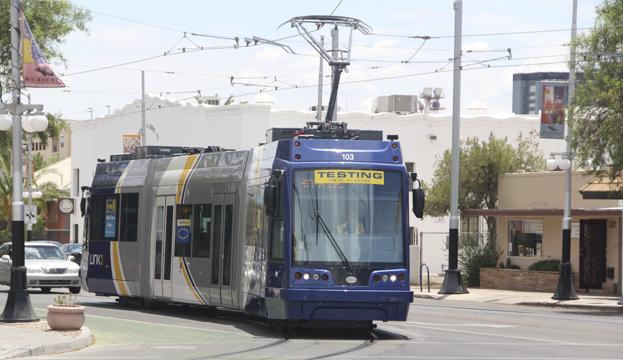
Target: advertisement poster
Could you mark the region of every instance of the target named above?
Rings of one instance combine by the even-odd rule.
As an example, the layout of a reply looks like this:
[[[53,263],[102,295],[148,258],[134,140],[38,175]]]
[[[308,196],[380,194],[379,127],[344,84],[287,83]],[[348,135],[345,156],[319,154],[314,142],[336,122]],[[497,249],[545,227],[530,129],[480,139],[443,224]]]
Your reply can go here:
[[[105,227],[104,232],[105,230],[104,238],[115,238],[116,234],[116,199],[107,199],[105,206]]]
[[[565,102],[567,86],[542,85],[542,101],[541,118],[540,137],[542,138],[557,139],[564,139]]]
[[[124,134],[123,137],[123,153],[134,153],[134,152],[136,148],[137,147],[141,145],[141,138],[139,134]]]
[[[176,226],[176,243],[190,244],[191,240],[191,219],[178,219]]]

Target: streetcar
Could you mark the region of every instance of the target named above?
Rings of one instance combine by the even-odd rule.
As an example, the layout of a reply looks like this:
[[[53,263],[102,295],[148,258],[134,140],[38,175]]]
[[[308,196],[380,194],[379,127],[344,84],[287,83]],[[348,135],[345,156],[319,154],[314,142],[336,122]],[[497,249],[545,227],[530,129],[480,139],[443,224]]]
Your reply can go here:
[[[85,220],[85,248],[81,263],[82,287],[98,295],[119,297],[121,302],[138,299],[148,302],[170,302],[230,309],[256,315],[282,327],[319,323],[372,328],[372,321],[406,320],[413,297],[409,281],[409,262],[408,213],[410,188],[416,216],[422,218],[424,194],[416,174],[407,172],[396,137],[384,140],[373,132],[348,130],[344,126],[328,133],[319,122],[316,127],[295,131],[271,131],[275,140],[250,150],[234,151],[212,146],[205,149],[149,146],[138,148],[133,156],[112,156],[111,161],[98,163],[92,185],[84,188],[81,206]]]

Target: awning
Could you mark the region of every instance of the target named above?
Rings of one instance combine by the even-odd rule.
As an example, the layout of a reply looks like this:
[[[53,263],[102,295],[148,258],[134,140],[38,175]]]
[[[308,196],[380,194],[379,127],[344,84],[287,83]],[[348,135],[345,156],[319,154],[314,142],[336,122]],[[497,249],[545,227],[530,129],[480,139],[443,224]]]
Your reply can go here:
[[[614,179],[607,176],[605,177],[597,177],[593,179],[588,183],[579,189],[579,191],[582,195],[584,199],[607,199],[611,200],[616,199],[623,199],[623,177],[620,176]]]
[[[542,216],[563,217],[563,209],[465,209],[461,211],[461,216],[481,216],[504,217],[515,217]],[[619,208],[595,208],[593,209],[571,209],[571,217],[605,216],[621,216],[623,213],[623,209]]]

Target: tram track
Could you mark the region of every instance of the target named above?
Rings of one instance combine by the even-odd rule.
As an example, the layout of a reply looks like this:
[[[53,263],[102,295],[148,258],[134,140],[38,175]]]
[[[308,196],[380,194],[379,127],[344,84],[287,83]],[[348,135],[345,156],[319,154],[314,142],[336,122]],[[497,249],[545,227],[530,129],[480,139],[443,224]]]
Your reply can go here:
[[[238,355],[256,351],[263,350],[280,345],[289,341],[289,339],[283,338],[284,339],[279,339],[270,343],[255,347],[247,349],[230,352],[198,357],[189,359],[190,360],[215,359],[222,358],[227,356]]]
[[[332,357],[346,354],[361,350],[369,347],[375,344],[378,340],[378,336],[372,332],[369,339],[367,339],[362,343],[350,348],[333,352],[326,354],[316,356],[307,358],[304,358],[304,360],[314,360],[331,358]]]

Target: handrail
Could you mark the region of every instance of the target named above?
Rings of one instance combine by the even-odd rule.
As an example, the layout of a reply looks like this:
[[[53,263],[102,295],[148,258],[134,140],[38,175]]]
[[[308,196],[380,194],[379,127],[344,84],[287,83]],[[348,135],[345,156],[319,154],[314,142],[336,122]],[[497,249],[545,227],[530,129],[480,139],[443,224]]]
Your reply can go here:
[[[423,292],[422,272],[422,268],[425,267],[427,271],[427,286],[429,294],[430,292],[430,274],[429,267],[424,263],[420,265],[419,278],[420,288],[420,292]]]

